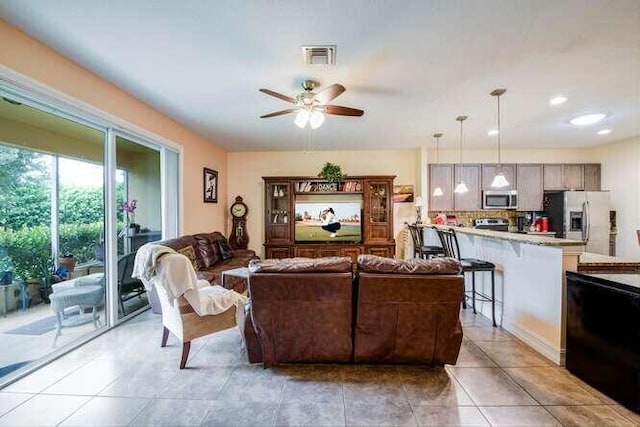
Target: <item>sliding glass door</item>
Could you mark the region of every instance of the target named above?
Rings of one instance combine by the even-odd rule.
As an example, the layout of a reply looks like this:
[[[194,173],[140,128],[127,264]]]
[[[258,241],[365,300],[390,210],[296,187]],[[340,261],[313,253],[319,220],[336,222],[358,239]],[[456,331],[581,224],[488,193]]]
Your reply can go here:
[[[0,313],[0,348],[0,379],[98,331],[106,326],[104,261],[98,254],[97,246],[104,238],[104,173],[105,131],[26,105],[7,96],[0,99]]]
[[[149,300],[146,290],[139,281],[131,277],[136,252],[144,243],[179,236],[179,206],[180,154],[179,150],[148,138],[115,130],[103,121],[64,113],[64,109],[50,107],[22,94],[5,90],[0,81],[0,349],[0,384],[49,360],[121,321],[145,310]]]

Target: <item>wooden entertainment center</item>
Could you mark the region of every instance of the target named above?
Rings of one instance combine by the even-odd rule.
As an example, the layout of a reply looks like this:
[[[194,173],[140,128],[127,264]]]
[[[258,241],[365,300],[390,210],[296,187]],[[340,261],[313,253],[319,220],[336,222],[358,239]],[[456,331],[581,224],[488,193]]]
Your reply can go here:
[[[265,250],[266,258],[308,257],[313,258],[329,256],[350,256],[355,262],[359,254],[371,254],[386,257],[395,257],[395,244],[393,232],[393,182],[396,176],[348,176],[343,181],[331,183],[318,177],[263,177],[265,184]],[[296,242],[295,233],[296,214],[295,209],[297,199],[319,194],[330,195],[351,195],[362,203],[360,216],[361,228],[361,240],[357,242],[336,241],[310,242]]]

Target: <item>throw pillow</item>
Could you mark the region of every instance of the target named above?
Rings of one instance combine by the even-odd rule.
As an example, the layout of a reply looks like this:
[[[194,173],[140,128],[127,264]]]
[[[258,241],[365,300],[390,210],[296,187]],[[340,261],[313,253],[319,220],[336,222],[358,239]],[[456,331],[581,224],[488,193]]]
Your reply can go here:
[[[221,256],[223,260],[229,259],[233,257],[233,251],[228,242],[226,239],[218,239],[218,243],[220,250]]]
[[[191,262],[193,266],[194,270],[198,271],[198,266],[197,264],[195,252],[192,246],[187,246],[178,250],[177,249],[177,253],[181,254],[187,257]]]

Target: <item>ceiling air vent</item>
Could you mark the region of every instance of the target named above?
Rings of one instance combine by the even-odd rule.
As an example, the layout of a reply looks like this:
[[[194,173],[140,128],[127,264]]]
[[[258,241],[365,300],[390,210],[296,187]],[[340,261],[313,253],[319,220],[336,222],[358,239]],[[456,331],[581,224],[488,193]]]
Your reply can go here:
[[[314,45],[310,46],[302,46],[302,50],[305,64],[308,65],[335,65],[336,49],[336,45]]]

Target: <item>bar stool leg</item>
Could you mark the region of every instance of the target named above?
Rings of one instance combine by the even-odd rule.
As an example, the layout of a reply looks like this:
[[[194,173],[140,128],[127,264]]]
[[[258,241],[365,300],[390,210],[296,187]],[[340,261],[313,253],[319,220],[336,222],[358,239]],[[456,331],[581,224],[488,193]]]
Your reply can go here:
[[[472,270],[472,303],[473,313],[476,314],[477,314],[476,309],[476,301],[475,297],[476,293],[475,282],[475,270]]]
[[[464,270],[462,272],[464,280],[463,281],[463,286],[462,305],[463,309],[467,310],[467,305],[466,282],[466,278]]]
[[[497,327],[496,321],[495,318],[495,269],[491,269],[491,297],[492,313],[493,327]]]

